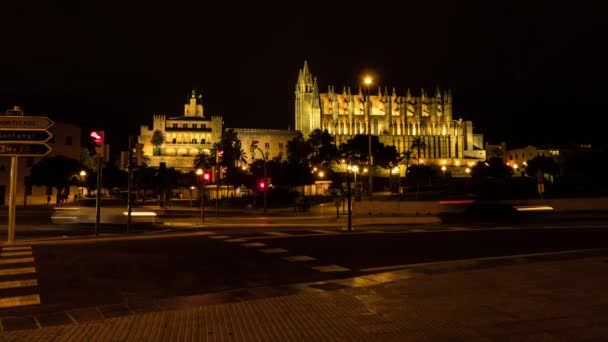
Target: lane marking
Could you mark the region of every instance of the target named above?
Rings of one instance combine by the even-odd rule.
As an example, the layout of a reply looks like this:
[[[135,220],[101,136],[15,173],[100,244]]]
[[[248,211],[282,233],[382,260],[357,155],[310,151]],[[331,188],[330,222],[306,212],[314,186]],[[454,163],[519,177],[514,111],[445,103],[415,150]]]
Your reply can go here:
[[[246,247],[261,247],[266,246],[266,244],[257,242],[251,242],[253,243],[249,243],[241,244],[241,246]]]
[[[30,273],[36,273],[35,267],[26,267],[24,268],[2,269],[0,271],[0,276],[7,275],[27,274]]]
[[[261,252],[271,254],[285,253],[289,252],[287,250],[280,248],[272,248],[270,249],[263,249],[259,251]]]
[[[322,272],[326,273],[329,272],[347,272],[352,270],[336,265],[331,264],[333,265],[321,266],[310,267],[313,269]]]
[[[0,282],[0,289],[18,288],[21,287],[31,287],[38,286],[38,284],[37,279],[28,279],[24,280],[4,281]]]
[[[227,239],[231,238],[231,236],[223,235],[212,235],[208,237],[211,239]]]
[[[243,238],[235,238],[233,239],[229,239],[225,240],[226,242],[235,243],[245,242],[248,241],[247,239]]]
[[[32,257],[28,257],[30,258],[22,258],[4,259],[0,259],[0,264],[4,264],[23,263],[34,262],[34,258]]]
[[[5,252],[0,252],[0,257],[19,256],[28,256],[32,255],[32,251],[26,251],[22,252],[9,252],[3,253]]]
[[[409,232],[419,233],[422,232],[426,232],[426,230],[418,229],[410,229]]]
[[[292,234],[290,234],[282,232],[264,232],[264,234],[266,234],[274,236],[292,236]]]
[[[17,246],[15,247],[1,247],[2,251],[16,251],[31,250],[32,247],[30,246]]]
[[[17,306],[31,305],[40,304],[40,297],[37,293],[36,295],[18,296],[14,297],[0,298],[0,308],[12,307]]]
[[[282,259],[292,262],[298,262],[315,260],[315,258],[308,256],[292,256],[288,257],[283,257]]]

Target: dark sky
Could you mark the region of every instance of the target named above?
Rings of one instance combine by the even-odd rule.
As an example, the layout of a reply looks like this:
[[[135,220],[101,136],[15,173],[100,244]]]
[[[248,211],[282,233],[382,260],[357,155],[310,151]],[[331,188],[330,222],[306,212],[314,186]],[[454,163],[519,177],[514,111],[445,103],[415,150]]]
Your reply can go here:
[[[0,109],[21,105],[29,115],[47,115],[57,120],[106,129],[110,144],[124,146],[129,133],[136,134],[140,124],[151,124],[151,114],[161,113],[181,115],[184,101],[193,87],[202,91],[206,115],[223,115],[226,126],[282,129],[294,126],[294,89],[299,69],[306,58],[324,93],[330,84],[341,90],[343,85],[358,86],[361,74],[366,70],[374,71],[381,86],[395,87],[401,95],[409,87],[417,94],[421,87],[452,88],[454,96],[455,117],[473,121],[477,130],[484,133],[489,142],[507,141],[512,144],[578,142],[600,143],[604,127],[607,67],[605,12],[598,1],[561,4],[556,1],[423,1],[369,2],[365,6],[350,2],[300,2],[284,1],[279,4],[198,1],[192,4],[167,1],[149,1],[139,6],[127,5],[127,1],[114,1],[69,3],[16,1],[9,9],[0,4]]]

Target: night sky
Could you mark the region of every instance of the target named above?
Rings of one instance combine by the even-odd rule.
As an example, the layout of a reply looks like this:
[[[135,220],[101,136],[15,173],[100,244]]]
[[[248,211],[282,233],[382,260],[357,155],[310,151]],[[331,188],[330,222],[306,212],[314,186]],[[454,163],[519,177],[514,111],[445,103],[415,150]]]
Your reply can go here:
[[[402,96],[408,87],[417,95],[421,89],[451,88],[454,96],[454,117],[473,121],[476,128],[491,143],[507,141],[510,145],[575,142],[600,144],[604,127],[607,67],[605,12],[598,2],[523,1],[519,2],[469,1],[414,1],[389,3],[374,1],[365,6],[343,2],[285,2],[274,4],[199,1],[191,4],[166,1],[149,1],[141,6],[129,5],[124,1],[66,3],[17,1],[13,8],[0,8],[0,43],[0,111],[19,104],[30,115],[45,115],[57,120],[106,130],[107,140],[116,148],[127,143],[127,134],[137,134],[141,124],[152,124],[152,114],[182,115],[184,103],[192,88],[202,91],[206,115],[223,115],[226,126],[283,129],[294,126],[294,89],[299,69],[306,59],[323,92],[332,84],[341,92],[343,86],[357,87],[365,70],[376,74],[379,86],[395,87]]]

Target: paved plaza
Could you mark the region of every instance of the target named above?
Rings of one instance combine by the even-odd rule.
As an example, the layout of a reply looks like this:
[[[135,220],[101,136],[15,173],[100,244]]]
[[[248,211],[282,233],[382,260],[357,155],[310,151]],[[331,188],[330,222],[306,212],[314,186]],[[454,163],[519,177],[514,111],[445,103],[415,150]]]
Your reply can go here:
[[[257,288],[243,290],[229,301],[223,301],[212,295],[164,299],[155,303],[133,303],[124,310],[90,310],[89,315],[73,316],[70,323],[60,322],[41,325],[33,318],[34,326],[19,326],[19,320],[3,319],[2,341],[425,341],[589,341],[608,339],[608,297],[604,294],[608,281],[608,252],[604,250],[573,252],[422,264],[402,269],[344,280],[314,284],[297,284],[274,289]]]

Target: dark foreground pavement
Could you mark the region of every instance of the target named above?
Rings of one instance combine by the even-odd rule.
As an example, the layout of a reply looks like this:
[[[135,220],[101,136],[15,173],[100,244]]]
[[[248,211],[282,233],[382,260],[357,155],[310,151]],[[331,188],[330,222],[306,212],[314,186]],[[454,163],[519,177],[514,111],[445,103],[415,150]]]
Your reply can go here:
[[[199,304],[193,305],[193,299],[176,298],[164,308],[150,305],[133,306],[124,311],[92,312],[88,319],[74,319],[76,323],[5,332],[0,335],[0,340],[13,341],[201,341],[205,340],[266,341],[417,341],[421,340],[440,341],[567,341],[604,340],[608,338],[608,297],[604,294],[608,281],[608,251],[600,251],[522,256],[424,264],[400,270],[309,286],[310,291],[252,299],[244,294],[240,300],[219,304],[210,297],[199,297]],[[272,289],[257,289],[259,293]]]

